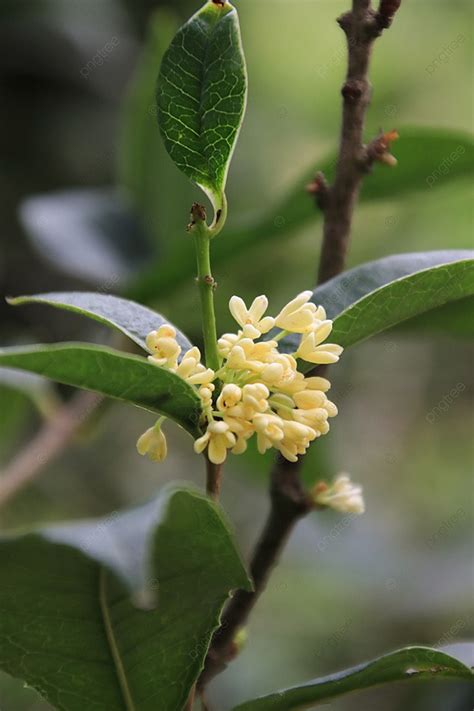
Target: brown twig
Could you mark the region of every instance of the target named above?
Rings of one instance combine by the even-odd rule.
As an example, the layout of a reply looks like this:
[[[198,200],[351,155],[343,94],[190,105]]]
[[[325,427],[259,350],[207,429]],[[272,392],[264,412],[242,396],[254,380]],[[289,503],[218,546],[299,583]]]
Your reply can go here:
[[[225,668],[238,652],[234,639],[237,632],[246,622],[258,597],[264,588],[273,568],[277,563],[288,538],[297,522],[311,510],[312,503],[295,474],[295,468],[299,463],[292,464],[279,455],[275,463],[271,478],[271,505],[269,515],[255,550],[250,566],[250,571],[254,586],[254,592],[238,590],[226,608],[221,626],[214,637],[205,668],[199,681],[199,685],[202,689],[208,681]]]
[[[390,142],[396,136],[385,134],[367,147],[363,143],[365,115],[370,99],[368,72],[373,42],[390,23],[400,4],[399,0],[382,0],[377,13],[372,9],[370,0],[352,0],[352,11],[339,18],[339,23],[345,32],[348,42],[348,73],[342,90],[343,100],[343,114],[339,153],[333,186],[329,186],[321,173],[308,188],[315,197],[324,214],[323,242],[317,283],[322,283],[343,271],[348,248],[353,212],[363,178],[375,161],[387,154]],[[252,557],[250,568],[254,583],[254,592],[237,591],[224,612],[221,626],[215,635],[199,683],[201,689],[231,661],[238,651],[234,641],[236,633],[245,623],[265,587],[271,571],[277,563],[286,542],[298,521],[313,508],[298,475],[302,461],[291,464],[279,455],[271,475],[271,505],[269,515]],[[387,142],[382,151],[381,139]]]
[[[342,88],[343,106],[343,113],[339,152],[334,182],[327,192],[324,209],[325,217],[322,248],[318,276],[318,284],[326,281],[343,271],[349,242],[353,212],[364,176],[369,171],[375,160],[380,160],[389,146],[389,141],[385,150],[378,154],[368,149],[363,142],[363,137],[366,111],[371,99],[371,88],[368,76],[368,72],[374,41],[391,22],[400,4],[399,0],[389,2],[382,0],[377,13],[372,9],[370,0],[353,0],[352,10],[340,17],[338,21],[346,36],[348,49],[348,69],[345,82]]]
[[[70,402],[62,406],[40,430],[37,434],[19,454],[0,474],[0,508],[10,500],[25,486],[36,478],[43,468],[61,454],[78,432],[86,419],[98,406],[102,401],[102,397],[95,393],[85,391],[75,394]]]
[[[220,496],[221,485],[222,465],[217,465],[212,463],[206,455],[206,491],[209,496],[216,501],[218,501]]]

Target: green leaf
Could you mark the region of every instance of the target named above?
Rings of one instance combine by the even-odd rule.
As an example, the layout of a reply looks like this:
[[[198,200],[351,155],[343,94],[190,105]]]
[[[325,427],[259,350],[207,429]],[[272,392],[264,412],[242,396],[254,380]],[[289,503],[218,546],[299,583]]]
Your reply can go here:
[[[453,657],[431,648],[414,646],[405,648],[388,654],[353,668],[294,687],[246,702],[236,707],[233,711],[291,711],[309,707],[350,692],[369,688],[381,684],[403,680],[434,679],[473,679],[473,674],[469,668]]]
[[[357,343],[413,317],[443,305],[474,294],[474,262],[473,258],[450,261],[449,252],[446,256],[447,263],[422,270],[391,282],[368,294],[341,313],[336,319],[334,325],[334,341],[346,347]]]
[[[474,297],[470,296],[465,298],[446,304],[403,323],[402,326],[404,330],[414,331],[423,333],[427,332],[461,338],[474,338]]]
[[[455,180],[472,176],[474,163],[474,141],[471,135],[461,132],[447,131],[440,129],[402,127],[399,131],[400,139],[391,147],[399,163],[393,168],[382,165],[376,165],[373,173],[365,178],[361,194],[361,201],[395,200],[419,191],[429,192]],[[336,158],[335,154],[303,174],[293,188],[273,210],[269,219],[262,221],[259,229],[270,228],[275,236],[300,227],[313,219],[316,211],[314,204],[305,191],[305,187],[318,170],[322,170],[330,179],[334,173]],[[285,220],[283,228],[273,224],[275,215],[281,216]]]
[[[207,194],[216,211],[222,208],[222,202],[229,165],[241,125],[246,103],[247,83],[245,63],[242,47],[237,12],[229,2],[216,2],[209,0],[184,26],[179,29],[163,58],[158,80],[157,93],[158,119],[165,146],[176,165]]]
[[[22,202],[19,213],[21,222],[35,250],[57,269],[64,273],[77,277],[105,291],[116,290],[134,276],[149,257],[149,250],[140,224],[114,188],[64,190],[30,197]]]
[[[424,128],[402,128],[400,130],[400,139],[394,146],[393,150],[399,161],[395,168],[379,165],[375,166],[374,174],[366,177],[361,197],[363,202],[386,200],[392,201],[417,192],[427,193],[449,183],[472,175],[474,162],[474,142],[471,136],[464,133]],[[225,239],[215,241],[213,245],[213,265],[227,261],[234,256],[265,242],[287,239],[289,235],[308,224],[321,219],[321,212],[315,208],[314,202],[304,188],[318,170],[324,170],[330,179],[334,171],[335,158],[333,154],[315,165],[301,176],[287,193],[267,211],[249,222],[234,229],[227,227]],[[163,293],[166,293],[194,274],[195,267],[192,250],[184,251],[180,249],[165,265],[158,260],[127,288],[128,296],[144,303]],[[435,174],[439,176],[430,189],[426,179]],[[450,168],[445,170],[448,162]]]
[[[106,396],[125,401],[144,409],[164,415],[172,419],[194,436],[199,436],[199,421],[202,413],[200,399],[195,389],[174,373],[149,363],[145,358],[120,352],[109,348],[78,343],[61,343],[59,344],[0,349],[0,366],[8,366],[39,374],[61,383],[98,392]]]
[[[59,711],[176,711],[183,708],[191,688],[200,672],[213,632],[218,625],[221,611],[231,589],[251,587],[227,523],[218,507],[202,494],[183,488],[164,491],[158,500],[134,510],[97,520],[42,530],[38,533],[0,540],[0,566],[3,582],[0,588],[0,667],[35,688]]]
[[[146,351],[149,352],[145,339],[150,332],[169,322],[159,314],[144,306],[132,301],[115,296],[90,292],[55,292],[26,296],[21,296],[7,299],[8,303],[15,305],[20,305],[36,303],[45,304],[77,313],[119,330]],[[177,339],[184,352],[193,346],[184,334],[177,330]]]
[[[474,252],[466,250],[453,250],[395,255],[362,265],[346,272],[316,288],[313,294],[312,301],[325,307],[329,317],[335,321],[330,340],[345,347],[352,345],[399,324],[404,321],[434,309],[474,294]],[[299,338],[292,334],[281,342],[285,351],[295,351]]]

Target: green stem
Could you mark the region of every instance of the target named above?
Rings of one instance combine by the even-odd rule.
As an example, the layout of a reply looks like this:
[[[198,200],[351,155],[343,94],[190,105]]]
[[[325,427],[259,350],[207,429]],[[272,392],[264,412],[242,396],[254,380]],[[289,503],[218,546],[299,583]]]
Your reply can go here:
[[[222,194],[218,203],[213,223],[209,228],[206,222],[206,215],[204,207],[194,202],[191,211],[191,222],[189,228],[194,237],[197,265],[197,281],[200,295],[202,319],[202,328],[204,344],[206,366],[217,373],[221,367],[221,359],[218,352],[216,323],[214,305],[214,292],[216,284],[212,275],[210,259],[210,241],[223,229],[227,216],[227,202],[224,194]],[[206,492],[214,501],[218,501],[220,492],[222,466],[213,464],[205,454],[207,474],[206,485]],[[212,421],[212,409],[209,414]]]
[[[272,340],[277,341],[277,342],[289,334],[289,331],[285,330],[282,330],[280,333],[272,337]]]
[[[167,419],[165,416],[161,416],[155,423],[154,428],[157,432],[159,432],[161,428],[162,423]]]
[[[211,239],[210,230],[204,222],[200,222],[195,224],[193,228],[197,262],[197,278],[201,304],[202,318],[202,328],[204,344],[206,366],[216,371],[220,369],[220,360],[217,345],[217,338],[216,323],[214,307],[214,293],[215,283],[212,275],[210,261],[210,241]]]

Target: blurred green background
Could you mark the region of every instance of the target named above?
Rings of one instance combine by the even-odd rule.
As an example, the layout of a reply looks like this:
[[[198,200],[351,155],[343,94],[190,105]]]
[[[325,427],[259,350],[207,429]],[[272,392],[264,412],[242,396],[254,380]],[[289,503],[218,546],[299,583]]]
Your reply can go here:
[[[350,350],[333,372],[333,398],[341,410],[329,436],[317,444],[304,463],[307,481],[347,471],[364,486],[368,512],[361,518],[316,513],[299,527],[252,618],[246,650],[210,688],[209,699],[219,710],[252,696],[336,670],[408,643],[447,644],[473,636],[472,348],[464,341],[396,331]],[[152,98],[142,91],[147,69],[172,25],[198,7],[192,2],[141,0],[1,0],[0,9],[0,146],[1,294],[15,294],[78,288],[121,294],[153,260],[175,252],[189,255],[191,245],[184,230],[191,201],[201,196],[172,165],[160,144]],[[271,207],[299,175],[336,148],[340,115],[339,91],[345,69],[344,37],[334,20],[349,4],[339,0],[237,0],[250,81],[248,110],[229,178],[230,229]],[[393,26],[376,45],[372,73],[374,96],[368,119],[368,133],[410,125],[472,131],[472,52],[473,6],[470,0],[405,0]],[[145,500],[172,478],[204,483],[202,467],[184,433],[168,424],[170,457],[159,467],[137,456],[134,441],[152,419],[147,414],[113,403],[91,429],[0,512],[2,530],[107,513]],[[462,179],[431,189],[427,184],[406,198],[360,207],[356,217],[349,265],[397,252],[473,247],[472,187]],[[226,304],[233,292],[249,298],[266,292],[275,311],[293,294],[314,285],[321,221],[235,256],[216,267],[219,329],[231,327]],[[223,501],[233,520],[244,554],[250,551],[268,506],[266,487],[271,459],[251,452],[226,466]],[[367,692],[326,705],[335,711],[416,711],[468,711],[474,702],[464,684],[423,684]],[[111,336],[79,318],[36,307],[15,310],[1,302],[2,344],[75,339],[103,341]],[[29,399],[12,389],[0,388],[0,462],[4,466],[40,427],[41,421]],[[197,299],[192,278],[156,301],[156,307],[198,342]],[[0,711],[42,711],[50,707],[19,682],[0,674]],[[142,54],[154,9],[161,9],[144,61]],[[448,408],[439,404],[459,383],[464,386]],[[285,215],[274,214],[275,225],[285,224]]]

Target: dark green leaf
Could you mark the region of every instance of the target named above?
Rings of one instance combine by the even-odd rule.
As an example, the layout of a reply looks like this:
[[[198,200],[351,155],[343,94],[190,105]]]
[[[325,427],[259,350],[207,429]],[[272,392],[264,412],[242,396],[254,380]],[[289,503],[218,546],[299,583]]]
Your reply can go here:
[[[170,417],[193,435],[199,435],[199,422],[202,411],[199,397],[195,389],[174,373],[149,363],[145,358],[124,353],[103,347],[77,343],[59,344],[0,349],[0,364],[17,368],[39,374],[61,383],[98,392],[106,396],[125,401],[144,409]]]
[[[412,317],[417,316],[432,309],[474,294],[474,260],[471,258],[435,266],[389,283],[359,300],[339,315],[335,320],[333,335],[334,341],[346,347],[366,339],[378,333],[394,326]]]
[[[312,302],[323,304],[327,312],[329,318],[334,319],[356,302],[370,294],[391,283],[430,269],[436,267],[454,262],[474,259],[474,251],[468,250],[440,250],[442,251],[420,252],[393,255],[360,265],[348,271],[315,288]],[[462,298],[462,293],[455,298]]]
[[[393,168],[377,164],[373,175],[367,177],[361,197],[363,202],[378,200],[394,200],[421,191],[427,193],[450,182],[472,175],[474,160],[474,143],[470,135],[460,132],[408,127],[400,129],[400,139],[392,149],[400,162]],[[335,159],[333,155],[315,165],[311,170],[306,171],[287,194],[264,214],[234,230],[227,228],[224,237],[213,244],[213,264],[215,265],[266,241],[273,243],[277,240],[287,239],[290,234],[307,224],[321,218],[321,213],[315,207],[314,202],[304,189],[317,170],[324,170],[330,178],[334,170]],[[181,250],[164,265],[158,261],[128,288],[128,294],[142,303],[149,301],[158,295],[169,291],[192,275],[195,269],[192,250]],[[435,174],[439,176],[430,189],[426,179]]]
[[[220,3],[209,0],[176,34],[162,61],[157,90],[158,119],[165,145],[173,161],[185,174],[205,191],[216,210],[220,209],[230,161],[235,145],[245,109],[247,87],[246,72],[237,13],[234,7],[227,1]]]
[[[97,286],[104,291],[116,290],[138,271],[149,253],[143,231],[138,221],[114,189],[97,189],[89,190],[77,189],[30,197],[22,203],[20,210],[21,222],[35,249],[55,267],[66,273]]]
[[[457,659],[437,650],[425,647],[409,647],[391,653],[359,666],[319,679],[246,702],[236,707],[233,711],[290,711],[307,708],[341,695],[385,683],[405,680],[426,679],[472,679],[473,675],[470,669]]]
[[[239,587],[249,589],[249,582],[228,526],[219,509],[203,495],[187,489],[166,490],[157,501],[134,510],[102,519],[43,530],[38,533],[0,541],[0,567],[3,581],[0,590],[0,667],[35,688],[60,711],[173,711],[181,710],[202,666],[210,640],[230,590]]]
[[[54,292],[29,296],[21,296],[7,299],[10,304],[19,305],[35,303],[44,304],[78,313],[119,330],[148,352],[145,339],[150,332],[169,322],[156,312],[135,302],[114,296],[92,292]],[[184,334],[177,331],[177,339],[184,352],[193,346]]]
[[[399,324],[404,321],[449,303],[457,301],[474,294],[474,253],[466,250],[457,250],[396,255],[362,265],[346,272],[315,289],[312,300],[326,308],[329,317],[335,320],[330,340],[346,347],[354,344]],[[283,348],[288,351],[295,350],[298,337],[293,335],[281,341]]]

